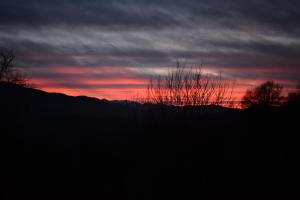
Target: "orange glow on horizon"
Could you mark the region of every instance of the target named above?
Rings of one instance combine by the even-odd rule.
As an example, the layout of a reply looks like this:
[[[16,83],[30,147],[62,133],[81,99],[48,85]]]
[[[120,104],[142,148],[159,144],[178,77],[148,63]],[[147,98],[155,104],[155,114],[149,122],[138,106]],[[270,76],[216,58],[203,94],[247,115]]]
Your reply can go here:
[[[40,89],[47,92],[54,93],[62,93],[71,96],[82,96],[95,97],[99,99],[116,100],[136,100],[141,98],[146,95],[145,94],[145,90],[142,88],[137,88],[139,89],[133,88],[119,89],[73,89],[58,87],[47,87],[43,88],[38,88]]]
[[[102,67],[98,68],[89,67],[57,66],[55,67],[43,68],[41,72],[49,72],[54,73],[53,78],[41,77],[37,76],[31,78],[32,81],[38,88],[47,92],[63,93],[72,96],[89,96],[101,99],[116,100],[137,100],[135,99],[146,97],[146,88],[149,81],[147,78],[139,76],[136,72],[125,67]],[[235,87],[232,96],[233,101],[240,101],[248,88],[252,88],[266,81],[267,80],[258,78],[256,79],[237,79]],[[247,71],[247,74],[256,73],[280,73],[291,72],[289,68],[250,68],[252,69]],[[292,91],[292,88],[295,84],[295,82],[284,79],[285,80],[274,80],[277,82],[285,86],[285,94],[288,91]],[[233,72],[239,73],[247,70],[237,68],[230,68],[226,70],[228,73]],[[54,74],[63,75],[56,78]],[[98,74],[103,75],[99,78],[96,78]],[[63,77],[67,74],[66,78]]]

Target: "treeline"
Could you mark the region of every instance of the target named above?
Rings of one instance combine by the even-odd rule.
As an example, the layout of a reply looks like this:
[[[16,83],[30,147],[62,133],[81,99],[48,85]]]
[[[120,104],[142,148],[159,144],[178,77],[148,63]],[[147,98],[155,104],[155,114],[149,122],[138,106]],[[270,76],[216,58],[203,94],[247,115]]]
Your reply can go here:
[[[198,106],[217,105],[229,107],[235,107],[237,103],[241,105],[242,108],[246,108],[254,106],[281,106],[287,104],[298,104],[300,101],[300,82],[295,91],[285,95],[283,94],[284,86],[273,81],[267,81],[253,88],[248,89],[240,101],[235,101],[233,96],[236,83],[232,80],[224,78],[220,72],[218,75],[213,74],[203,73],[202,66],[196,67],[188,67],[177,62],[177,66],[175,70],[171,70],[165,75],[159,75],[151,78],[147,87],[146,98],[141,102],[178,106]]]

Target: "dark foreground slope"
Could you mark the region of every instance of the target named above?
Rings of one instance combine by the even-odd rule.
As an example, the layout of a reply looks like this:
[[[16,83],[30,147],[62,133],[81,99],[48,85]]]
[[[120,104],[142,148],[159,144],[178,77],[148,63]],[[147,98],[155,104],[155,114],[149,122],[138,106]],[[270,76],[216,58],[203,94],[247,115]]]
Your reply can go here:
[[[234,199],[288,199],[289,195],[297,195],[299,189],[300,167],[298,162],[300,158],[299,109],[295,106],[276,108],[255,108],[242,111],[218,107],[188,108],[179,108],[129,103],[116,103],[84,97],[71,97],[60,94],[51,94],[36,90],[23,88],[15,85],[0,84],[0,103],[1,115],[0,120],[1,170],[0,174],[1,192],[1,199],[147,199],[223,199],[227,197]]]

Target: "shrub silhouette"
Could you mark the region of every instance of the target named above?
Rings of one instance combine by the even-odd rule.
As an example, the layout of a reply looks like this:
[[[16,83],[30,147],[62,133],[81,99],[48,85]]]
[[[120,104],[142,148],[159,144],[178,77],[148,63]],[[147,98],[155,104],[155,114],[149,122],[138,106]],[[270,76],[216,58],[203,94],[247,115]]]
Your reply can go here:
[[[284,98],[282,95],[283,86],[272,81],[268,81],[252,89],[247,90],[245,95],[242,100],[241,105],[245,108],[258,105],[263,106],[279,106],[282,102]]]
[[[217,75],[206,74],[202,72],[202,66],[198,67],[187,67],[178,63],[176,69],[172,71],[170,70],[168,74],[163,76],[157,76],[151,79],[150,80],[147,89],[147,94],[146,101],[152,103],[169,105],[182,106],[194,106],[211,105],[209,104],[218,105],[228,105],[231,103],[233,90],[235,85],[233,81],[224,79],[221,74]]]

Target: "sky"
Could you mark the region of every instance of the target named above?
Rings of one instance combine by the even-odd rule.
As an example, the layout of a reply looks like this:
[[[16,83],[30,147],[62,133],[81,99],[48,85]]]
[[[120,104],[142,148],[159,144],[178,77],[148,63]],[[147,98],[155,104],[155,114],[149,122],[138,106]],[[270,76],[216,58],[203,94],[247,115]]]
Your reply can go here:
[[[80,0],[11,0],[9,1],[0,1],[0,48],[14,50],[16,57],[16,65],[30,77],[32,82],[40,89],[51,92],[60,92],[72,95],[84,95],[109,99],[131,99],[142,95],[150,77],[161,74],[166,74],[169,68],[176,67],[177,61],[191,65],[202,65],[207,73],[222,73],[225,78],[232,79],[237,83],[236,96],[242,95],[246,89],[257,85],[267,80],[273,80],[284,85],[287,90],[291,90],[300,78],[300,0],[222,0]]]

